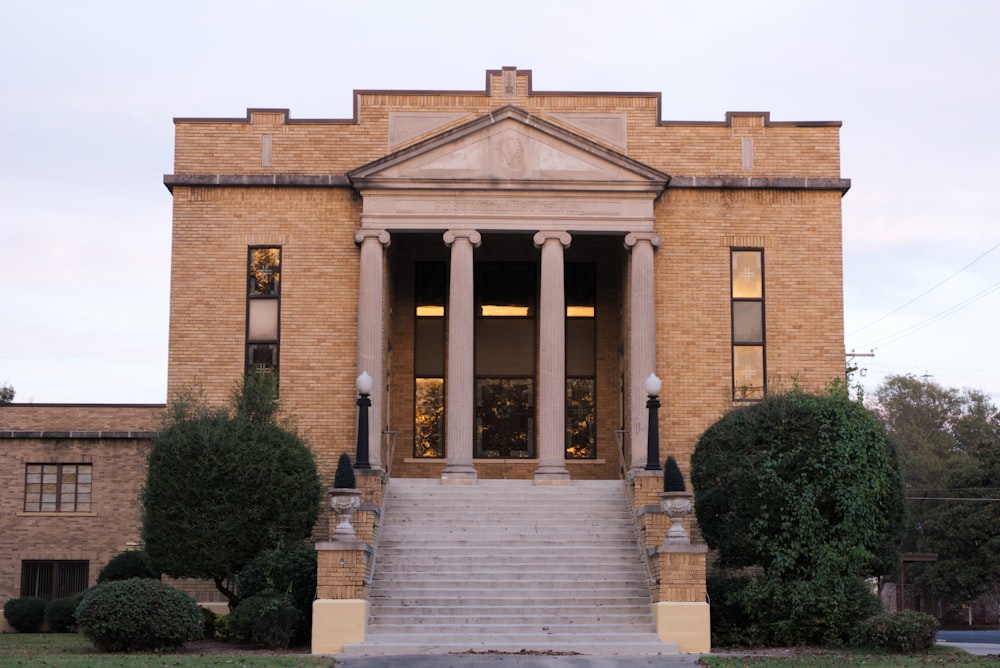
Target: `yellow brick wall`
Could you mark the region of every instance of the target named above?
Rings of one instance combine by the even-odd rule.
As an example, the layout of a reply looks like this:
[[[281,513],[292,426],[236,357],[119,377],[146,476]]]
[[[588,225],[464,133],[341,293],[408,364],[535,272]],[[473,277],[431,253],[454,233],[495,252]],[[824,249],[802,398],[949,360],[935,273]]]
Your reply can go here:
[[[93,585],[101,568],[114,556],[140,541],[140,514],[138,495],[145,478],[145,461],[149,441],[142,439],[26,438],[0,439],[3,461],[0,467],[0,556],[0,603],[20,594],[21,564],[23,560],[85,560],[89,562],[89,584]],[[92,506],[89,513],[24,513],[25,465],[31,463],[89,463],[93,465]]]

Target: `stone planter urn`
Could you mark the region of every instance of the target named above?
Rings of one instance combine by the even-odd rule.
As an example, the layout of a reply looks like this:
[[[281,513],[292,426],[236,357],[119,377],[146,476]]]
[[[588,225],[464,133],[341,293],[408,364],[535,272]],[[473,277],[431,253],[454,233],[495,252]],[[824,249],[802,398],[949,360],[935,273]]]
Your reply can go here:
[[[692,507],[691,494],[685,491],[668,491],[660,494],[662,511],[669,517],[671,525],[666,534],[665,543],[690,543],[689,537],[683,526],[684,517],[691,513]]]
[[[691,494],[687,492],[663,492],[660,496],[660,507],[665,515],[670,518],[670,527],[667,531],[666,543],[686,543],[691,542],[684,528],[684,518],[691,513]]]
[[[336,488],[330,489],[330,506],[336,516],[337,524],[331,537],[332,540],[358,540],[351,521],[352,516],[360,507],[361,489]]]

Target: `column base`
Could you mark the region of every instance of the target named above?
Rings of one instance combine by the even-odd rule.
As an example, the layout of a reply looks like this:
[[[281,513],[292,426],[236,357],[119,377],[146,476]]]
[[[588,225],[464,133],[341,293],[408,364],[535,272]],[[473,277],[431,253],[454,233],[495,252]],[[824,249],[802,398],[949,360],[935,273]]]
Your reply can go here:
[[[550,465],[548,466],[541,466],[534,472],[534,485],[569,485],[571,481],[569,471],[564,466]]]
[[[456,485],[477,485],[478,475],[474,467],[470,465],[447,465],[441,476],[441,484]]]

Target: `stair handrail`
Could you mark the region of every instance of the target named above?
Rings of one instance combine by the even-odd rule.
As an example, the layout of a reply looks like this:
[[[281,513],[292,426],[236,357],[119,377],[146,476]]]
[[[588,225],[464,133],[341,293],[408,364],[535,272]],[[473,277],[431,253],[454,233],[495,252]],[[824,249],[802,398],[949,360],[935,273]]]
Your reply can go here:
[[[369,600],[371,599],[375,568],[378,555],[378,546],[388,504],[388,496],[383,489],[382,503],[374,529],[372,552],[372,557],[367,575],[368,593]],[[387,451],[386,456],[383,460],[384,474],[387,487],[391,477],[391,466],[394,456],[398,435],[398,430],[384,429],[383,436],[386,440],[383,451]]]
[[[626,497],[633,525],[636,545],[640,558],[645,570],[647,581],[647,586],[651,594],[656,583],[649,562],[649,556],[646,550],[643,538],[644,534],[644,529],[639,523],[633,495],[626,490]],[[622,483],[626,485],[627,473],[623,445],[623,436],[629,433],[629,429],[615,429],[614,434],[618,452]]]

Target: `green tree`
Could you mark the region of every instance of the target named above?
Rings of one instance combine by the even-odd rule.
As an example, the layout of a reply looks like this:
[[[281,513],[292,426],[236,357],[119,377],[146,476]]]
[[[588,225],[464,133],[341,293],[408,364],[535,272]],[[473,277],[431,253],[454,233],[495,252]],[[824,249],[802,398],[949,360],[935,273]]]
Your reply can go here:
[[[10,384],[0,385],[0,405],[5,404],[9,404],[13,402],[15,395],[15,389]]]
[[[697,520],[707,544],[718,551],[718,566],[724,576],[751,574],[744,584],[730,591],[728,603],[739,603],[747,621],[758,629],[758,641],[770,643],[838,643],[846,640],[854,623],[874,610],[874,596],[864,588],[863,577],[882,573],[894,560],[904,519],[903,493],[895,449],[874,415],[850,397],[841,385],[821,396],[794,391],[733,410],[708,429],[699,440],[691,461]]]
[[[937,553],[937,562],[907,567],[907,581],[933,594],[946,597],[958,603],[967,603],[998,588],[1000,575],[1000,502],[989,501],[1000,494],[1000,416],[988,396],[976,390],[944,388],[932,381],[908,375],[888,377],[875,393],[873,407],[898,444],[908,499],[909,517],[905,546],[908,551]]]
[[[155,569],[169,576],[212,579],[233,608],[238,601],[234,576],[260,551],[280,545],[300,542],[309,536],[322,504],[322,489],[312,453],[296,431],[277,421],[276,383],[272,376],[249,374],[235,393],[231,407],[208,407],[187,396],[172,402],[165,425],[152,440],[146,483],[142,492],[142,537]]]

